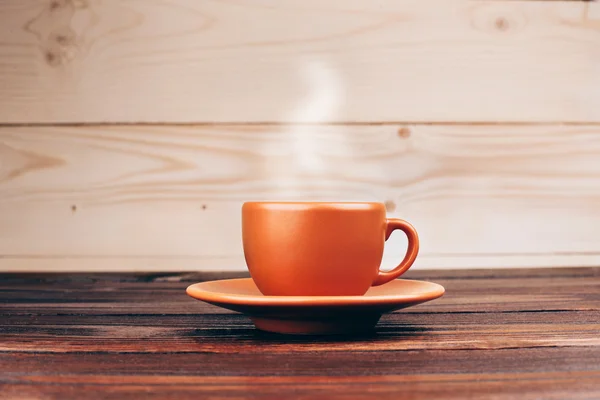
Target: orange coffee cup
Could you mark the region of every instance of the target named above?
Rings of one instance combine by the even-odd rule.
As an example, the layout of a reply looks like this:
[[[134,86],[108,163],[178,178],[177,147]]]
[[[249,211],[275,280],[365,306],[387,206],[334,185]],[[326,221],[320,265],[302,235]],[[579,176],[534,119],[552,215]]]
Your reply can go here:
[[[371,286],[377,286],[397,278],[411,267],[418,253],[419,241],[417,233],[413,226],[404,220],[386,218],[386,209],[383,203],[339,202],[246,202],[242,208],[242,231],[244,255],[251,277],[263,295],[294,296],[319,296],[364,295]],[[380,271],[385,242],[396,228],[403,231],[408,236],[408,247],[405,257],[397,267],[390,271]]]

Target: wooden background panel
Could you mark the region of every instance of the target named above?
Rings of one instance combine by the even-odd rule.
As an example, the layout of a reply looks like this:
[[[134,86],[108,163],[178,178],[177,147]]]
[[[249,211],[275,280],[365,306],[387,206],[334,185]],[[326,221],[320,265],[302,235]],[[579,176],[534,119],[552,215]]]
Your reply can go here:
[[[112,1],[89,0],[5,0],[0,3],[0,123],[103,122],[259,122],[452,121],[600,121],[600,10],[600,3],[578,2],[403,0],[361,1],[258,0],[253,2],[176,0]]]
[[[418,268],[492,266],[597,265],[600,260],[597,241],[600,234],[600,137],[597,126],[515,125],[260,125],[0,127],[0,269],[153,269],[244,268],[241,243],[240,208],[243,201],[269,199],[385,201],[390,216],[408,219],[417,227],[423,243]],[[404,251],[405,239],[395,234],[385,252],[385,266],[392,266]]]

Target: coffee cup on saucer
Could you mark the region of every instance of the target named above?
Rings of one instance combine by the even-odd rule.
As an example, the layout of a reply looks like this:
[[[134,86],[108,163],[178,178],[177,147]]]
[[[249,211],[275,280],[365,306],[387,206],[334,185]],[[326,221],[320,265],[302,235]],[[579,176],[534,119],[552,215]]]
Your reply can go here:
[[[266,296],[363,296],[371,286],[379,286],[399,277],[412,266],[418,254],[419,240],[415,228],[405,220],[386,218],[385,204],[373,202],[245,202],[242,207],[242,234],[244,255],[251,277],[261,293]],[[408,244],[406,254],[398,266],[390,271],[380,271],[385,242],[397,228],[407,234]]]
[[[327,334],[362,334],[372,331],[383,314],[418,305],[441,297],[446,291],[441,285],[431,282],[401,279],[396,279],[412,266],[418,252],[419,240],[415,229],[405,220],[386,218],[385,205],[380,203],[318,202],[246,202],[242,208],[242,232],[244,253],[251,277],[200,282],[190,285],[185,291],[192,297],[210,304],[248,315],[258,330],[284,334],[320,335]],[[408,248],[403,260],[394,270],[383,272],[380,268],[385,242],[395,229],[403,230],[408,238]]]

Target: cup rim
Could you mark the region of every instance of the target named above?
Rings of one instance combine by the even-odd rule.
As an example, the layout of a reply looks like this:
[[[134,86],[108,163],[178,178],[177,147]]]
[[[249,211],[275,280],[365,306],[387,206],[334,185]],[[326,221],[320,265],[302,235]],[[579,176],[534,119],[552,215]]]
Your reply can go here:
[[[330,208],[348,210],[369,210],[385,208],[385,204],[382,202],[370,202],[348,201],[248,201],[243,203],[242,208],[256,208],[279,209],[299,209]]]

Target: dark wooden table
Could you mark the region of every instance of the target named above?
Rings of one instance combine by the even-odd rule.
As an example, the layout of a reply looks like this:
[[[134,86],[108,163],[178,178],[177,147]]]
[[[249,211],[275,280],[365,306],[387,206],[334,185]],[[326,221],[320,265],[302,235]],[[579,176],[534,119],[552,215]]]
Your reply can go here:
[[[188,298],[183,289],[192,282],[235,276],[231,274],[0,274],[0,398],[30,399],[107,398],[193,398],[346,399],[363,398],[458,399],[475,398],[556,399],[600,399],[600,268],[451,271],[411,271],[404,277],[436,281],[447,288],[443,298],[382,317],[375,334],[364,337],[289,337],[257,332],[246,317]]]

